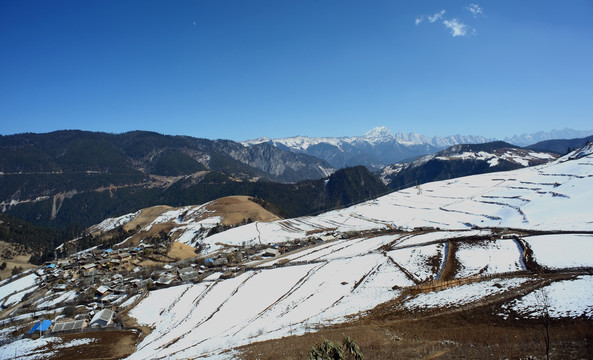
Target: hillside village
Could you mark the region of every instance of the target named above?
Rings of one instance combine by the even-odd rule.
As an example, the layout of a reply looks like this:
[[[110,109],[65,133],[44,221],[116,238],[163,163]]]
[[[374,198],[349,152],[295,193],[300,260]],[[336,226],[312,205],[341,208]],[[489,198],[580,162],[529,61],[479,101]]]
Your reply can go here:
[[[2,315],[26,321],[51,317],[56,313],[63,313],[50,324],[28,334],[34,336],[44,333],[55,335],[104,329],[123,329],[127,327],[119,315],[134,305],[145,296],[149,291],[189,283],[209,282],[233,277],[264,261],[298,249],[328,241],[336,240],[340,237],[332,234],[320,234],[301,240],[297,240],[282,244],[241,246],[229,246],[209,254],[178,261],[168,256],[174,241],[169,238],[159,243],[142,242],[137,246],[132,247],[120,246],[105,249],[95,248],[80,252],[45,264],[36,270],[31,270],[21,274],[20,278],[31,278],[36,285],[34,292],[25,292],[2,299]],[[31,315],[28,317],[19,317],[20,313]],[[6,322],[0,320],[0,325]]]
[[[152,209],[101,222],[93,231],[105,233],[135,230],[123,241],[72,253],[38,268],[0,282],[1,319],[0,328],[0,358],[10,358],[21,348],[24,354],[42,354],[47,358],[77,351],[90,343],[98,352],[121,348],[119,341],[127,338],[127,348],[109,358],[147,359],[167,357],[185,359],[199,356],[210,359],[257,358],[264,352],[269,359],[285,357],[273,349],[286,349],[294,360],[317,341],[313,338],[345,332],[352,335],[371,358],[388,358],[396,348],[402,357],[441,356],[446,359],[489,353],[499,358],[536,357],[586,357],[593,349],[579,334],[588,334],[593,313],[590,295],[593,288],[592,238],[590,211],[593,147],[588,146],[542,166],[442,181],[402,190],[367,202],[314,216],[268,221],[244,221],[242,214],[233,214],[235,226],[217,226],[229,220],[211,206]],[[552,346],[544,353],[539,340],[524,341],[521,336],[540,338],[544,309],[551,319]],[[179,247],[190,250],[191,256],[174,258]],[[546,295],[546,308],[539,298]],[[364,336],[372,332],[374,340]]]

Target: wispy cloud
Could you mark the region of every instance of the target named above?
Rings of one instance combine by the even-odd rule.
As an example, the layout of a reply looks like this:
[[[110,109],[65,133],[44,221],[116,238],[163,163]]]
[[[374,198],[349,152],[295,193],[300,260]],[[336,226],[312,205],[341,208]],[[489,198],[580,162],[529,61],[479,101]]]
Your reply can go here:
[[[443,9],[431,15],[420,15],[415,18],[415,25],[417,26],[426,20],[430,23],[442,22],[446,29],[450,30],[452,37],[463,37],[476,34],[476,29],[466,24],[457,18],[445,18],[446,10]],[[464,8],[473,15],[474,18],[483,15],[483,11],[479,4],[472,3]]]
[[[427,17],[429,22],[432,23],[433,23],[437,21],[441,18],[442,18],[446,11],[444,9],[438,12],[433,15]]]
[[[478,4],[474,4],[472,3],[465,8],[472,13],[474,17],[477,17],[483,14],[483,10],[482,9]]]
[[[444,20],[443,23],[444,24],[446,28],[450,29],[451,33],[453,37],[462,36],[467,36],[467,35],[475,33],[476,31],[467,25],[462,23],[461,23],[458,19],[454,18],[450,20]]]

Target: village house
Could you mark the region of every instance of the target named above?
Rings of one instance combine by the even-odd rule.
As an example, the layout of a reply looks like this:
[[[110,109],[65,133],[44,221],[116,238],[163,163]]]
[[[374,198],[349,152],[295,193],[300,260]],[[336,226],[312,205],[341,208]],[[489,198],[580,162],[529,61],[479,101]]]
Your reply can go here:
[[[94,315],[89,324],[90,327],[104,327],[108,326],[112,324],[115,313],[115,312],[109,309],[103,309]]]

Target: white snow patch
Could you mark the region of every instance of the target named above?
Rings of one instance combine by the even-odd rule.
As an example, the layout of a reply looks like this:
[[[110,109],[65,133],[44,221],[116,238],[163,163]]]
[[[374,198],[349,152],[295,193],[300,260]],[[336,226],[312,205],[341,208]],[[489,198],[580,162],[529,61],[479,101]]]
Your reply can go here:
[[[511,279],[494,279],[451,287],[440,291],[426,293],[422,293],[404,302],[401,307],[413,310],[427,308],[449,308],[456,307],[474,302],[485,298],[492,295],[502,293],[514,288],[518,287],[529,279],[523,278],[515,278]]]
[[[559,318],[569,317],[570,318],[585,316],[589,318],[593,317],[593,283],[593,276],[589,275],[582,275],[573,280],[568,280],[558,281],[530,293],[503,306],[506,311],[511,310],[524,316],[535,318],[542,316],[542,310],[544,310],[544,304],[547,303],[550,317]],[[547,297],[547,301],[542,299]]]
[[[522,261],[522,254],[514,240],[507,239],[503,240],[492,241],[486,240],[474,242],[464,242],[459,244],[455,254],[456,259],[459,261],[460,266],[455,275],[456,278],[463,278],[478,275],[487,275],[525,270]]]
[[[559,235],[543,235],[523,238],[532,250],[535,261],[540,265],[550,269],[578,268],[579,267],[593,267],[593,235],[589,234],[563,234]]]

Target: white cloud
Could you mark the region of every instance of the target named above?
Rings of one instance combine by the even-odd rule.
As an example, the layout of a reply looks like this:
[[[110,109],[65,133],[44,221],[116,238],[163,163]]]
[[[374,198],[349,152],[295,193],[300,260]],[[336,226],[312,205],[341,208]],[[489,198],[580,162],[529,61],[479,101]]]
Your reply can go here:
[[[476,17],[483,14],[483,10],[482,9],[478,4],[474,4],[472,3],[465,8],[472,13],[474,17]]]
[[[450,20],[444,20],[443,23],[444,24],[446,28],[450,29],[453,37],[462,36],[466,36],[471,33],[471,34],[475,33],[475,29],[473,29],[467,25],[462,23],[461,23],[458,19],[454,18]]]
[[[423,20],[423,17],[417,17],[415,20],[415,25],[419,25]]]
[[[431,16],[428,16],[428,21],[431,23],[433,23],[440,19],[445,13],[446,12],[444,9],[440,11]]]

